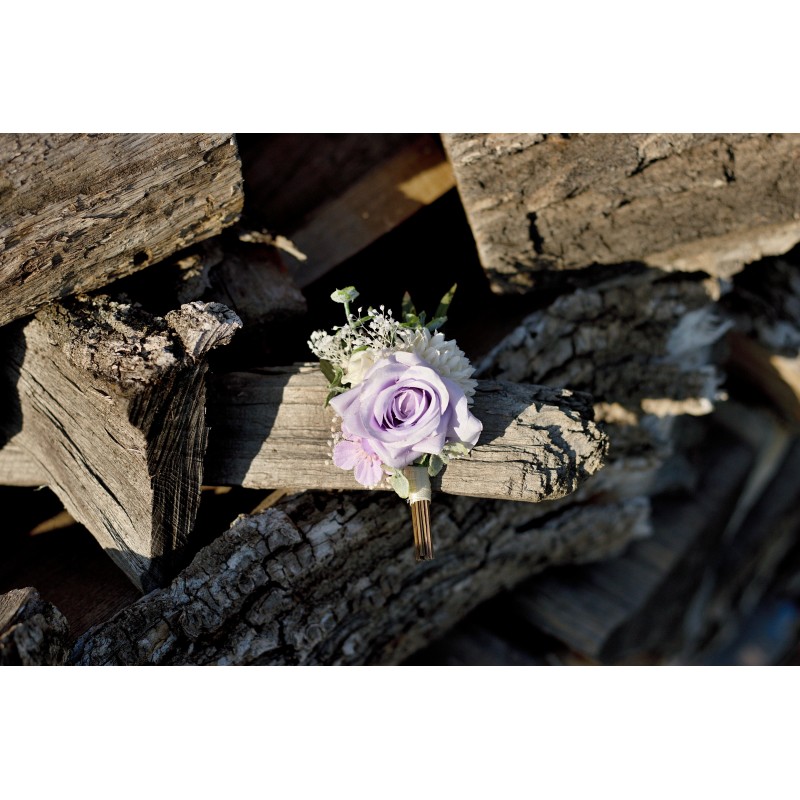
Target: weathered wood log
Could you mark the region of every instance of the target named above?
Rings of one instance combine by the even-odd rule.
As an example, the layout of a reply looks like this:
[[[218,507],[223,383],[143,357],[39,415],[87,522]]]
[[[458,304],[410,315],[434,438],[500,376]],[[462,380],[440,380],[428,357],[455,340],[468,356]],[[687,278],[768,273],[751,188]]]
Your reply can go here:
[[[483,264],[496,292],[521,292],[537,286],[537,273],[636,260],[658,267],[728,276],[763,256],[785,253],[800,239],[800,134],[599,134],[571,135],[521,134],[456,134],[443,136]]]
[[[302,261],[288,257],[286,263],[297,286],[305,287],[345,260],[356,254],[456,186],[452,171],[438,138],[429,134],[402,135],[348,134],[336,137],[317,135],[275,137],[253,146],[245,158],[248,193],[248,215],[274,231],[288,236],[295,248],[306,257]]]
[[[0,134],[0,325],[29,314],[45,302],[106,285],[113,280],[157,262],[192,243],[213,236],[238,218],[243,203],[241,171],[236,146],[230,134],[81,134],[25,135]]]
[[[209,416],[211,431],[205,477],[208,484],[239,485],[253,488],[328,489],[359,489],[352,474],[330,463],[330,433],[334,418],[332,410],[323,406],[328,384],[317,367],[311,365],[223,375],[211,397]],[[607,441],[591,421],[591,400],[587,395],[537,386],[521,386],[507,383],[480,382],[472,411],[485,425],[478,444],[467,458],[455,460],[432,482],[435,488],[447,493],[537,502],[566,495],[602,466]]]
[[[360,489],[352,474],[331,464],[329,437],[334,419],[332,409],[323,407],[328,385],[316,365],[285,367],[216,376],[212,385],[208,421],[211,428],[208,452],[205,459],[204,480],[207,484],[298,490]],[[586,394],[527,385],[486,381],[479,383],[473,413],[485,424],[481,439],[468,458],[455,460],[432,482],[435,489],[452,494],[536,502],[567,496],[603,465],[608,441],[592,421],[591,398]],[[8,455],[0,458],[0,474],[6,474],[17,465],[29,486],[49,482],[45,473],[20,460],[19,450],[13,447]]]
[[[532,520],[535,504],[442,497],[431,508],[438,545],[438,558],[420,565],[413,562],[408,509],[396,498],[361,492],[327,496],[308,492],[254,517],[239,517],[230,530],[198,553],[191,565],[166,588],[154,591],[78,639],[70,663],[89,664],[395,664],[450,627],[484,599],[551,564],[603,558],[625,546],[628,533],[615,526],[594,525],[593,509],[566,509],[543,520]],[[602,508],[598,517],[615,515]]]
[[[20,442],[20,434],[16,433],[0,447],[0,485],[24,487],[29,486],[43,486],[47,484],[47,475],[36,460]],[[0,441],[4,440],[6,436],[2,436]]]
[[[776,409],[794,426],[800,425],[800,253],[796,249],[784,259],[769,259],[762,263],[749,266],[735,278],[731,292],[723,298],[724,307],[735,323],[736,328],[727,335],[730,352],[726,366],[734,374],[759,390],[771,401]]]
[[[162,583],[181,562],[198,506],[207,432],[205,424],[205,356],[213,347],[228,342],[241,322],[224,306],[198,303],[188,304],[162,318],[149,315],[140,308],[102,298],[79,298],[44,308],[10,339],[9,391],[19,399],[18,415],[10,420],[17,441],[38,464],[41,475],[74,517],[85,525],[136,585],[145,590]]]
[[[622,497],[649,494],[655,487],[662,466],[673,450],[673,423],[677,414],[709,414],[720,395],[722,376],[712,357],[712,348],[730,324],[717,318],[715,286],[699,276],[669,275],[659,270],[630,266],[625,274],[559,296],[551,304],[527,316],[517,328],[496,345],[477,366],[478,376],[567,387],[592,394],[598,424],[610,438],[609,464],[588,483],[584,490]]]
[[[34,588],[23,588],[0,595],[0,666],[40,666],[65,664],[69,650],[69,627],[65,618],[55,606],[43,600]]]
[[[757,463],[755,451],[738,436],[713,425],[713,433],[702,440],[701,451],[703,455],[698,484],[689,492],[673,493],[653,498],[653,536],[634,543],[622,556],[603,563],[545,573],[520,586],[509,599],[505,613],[513,614],[585,655],[606,663],[652,658],[668,661],[686,648],[691,628],[707,630],[712,622],[707,611],[702,611],[709,587],[708,578],[727,547],[726,539],[740,530],[743,516],[736,514]]]

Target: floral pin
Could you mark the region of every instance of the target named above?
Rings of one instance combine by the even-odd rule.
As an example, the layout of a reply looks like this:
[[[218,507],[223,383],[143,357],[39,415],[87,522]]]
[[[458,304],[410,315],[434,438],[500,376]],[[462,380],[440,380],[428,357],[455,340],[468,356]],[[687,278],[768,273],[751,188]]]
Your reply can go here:
[[[330,385],[327,400],[340,420],[340,427],[334,434],[333,461],[336,466],[353,471],[356,481],[371,489],[387,478],[394,491],[411,505],[416,560],[420,561],[434,558],[430,527],[431,477],[436,476],[450,460],[468,455],[482,432],[482,424],[469,410],[477,383],[471,376],[475,370],[453,340],[446,340],[438,329],[445,323],[455,285],[441,301],[432,319],[427,322],[424,312],[418,314],[407,293],[403,300],[403,321],[396,320],[384,306],[351,313],[351,304],[359,295],[353,286],[333,292],[331,299],[344,305],[347,324],[333,329],[332,333],[320,330],[311,334],[309,345]]]

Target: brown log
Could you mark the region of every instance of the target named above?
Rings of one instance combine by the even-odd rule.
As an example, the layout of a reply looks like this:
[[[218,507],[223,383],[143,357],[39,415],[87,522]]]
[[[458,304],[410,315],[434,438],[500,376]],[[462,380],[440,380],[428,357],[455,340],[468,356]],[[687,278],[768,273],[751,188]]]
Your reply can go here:
[[[524,292],[539,284],[536,276],[547,270],[575,270],[591,265],[638,261],[670,270],[703,271],[726,277],[761,257],[787,252],[800,238],[800,134],[587,134],[571,135],[521,134],[452,134],[443,136],[484,267],[496,292]]]
[[[11,338],[9,378],[19,406],[10,423],[18,430],[15,440],[36,461],[41,475],[75,519],[84,524],[136,585],[145,590],[162,583],[181,562],[197,510],[207,435],[205,423],[205,356],[213,347],[228,342],[241,322],[224,306],[198,303],[184,305],[165,319],[147,314],[137,307],[100,298],[80,298],[44,308]]]
[[[236,147],[231,134],[51,134],[4,134],[0,136],[0,325],[31,313],[43,303],[108,284],[115,279],[154,264],[193,243],[215,235],[238,218],[243,202],[241,171]]]
[[[0,666],[33,666],[60,665],[65,663],[69,649],[69,627],[66,620],[59,610],[41,598],[34,588],[23,588],[0,595]]]

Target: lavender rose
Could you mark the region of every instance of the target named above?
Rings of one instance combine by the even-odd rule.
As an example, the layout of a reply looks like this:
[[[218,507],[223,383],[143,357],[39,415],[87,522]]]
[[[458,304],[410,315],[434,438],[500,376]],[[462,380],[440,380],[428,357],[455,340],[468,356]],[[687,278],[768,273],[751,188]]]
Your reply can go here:
[[[389,467],[400,468],[407,466],[424,454],[439,454],[447,442],[461,442],[470,449],[476,444],[482,430],[482,424],[470,412],[464,391],[453,381],[440,375],[427,363],[413,353],[397,352],[377,362],[365,373],[363,381],[354,388],[331,399],[330,404],[342,419],[350,441],[358,441]],[[339,442],[337,449],[348,443]]]

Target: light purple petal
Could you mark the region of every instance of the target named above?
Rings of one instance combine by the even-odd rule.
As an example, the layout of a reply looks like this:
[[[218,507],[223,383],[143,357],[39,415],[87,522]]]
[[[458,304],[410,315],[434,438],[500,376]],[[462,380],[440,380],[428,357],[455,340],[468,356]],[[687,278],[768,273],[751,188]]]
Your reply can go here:
[[[371,457],[363,460],[357,464],[354,471],[354,475],[356,479],[360,484],[370,488],[375,486],[380,482],[383,477],[383,472],[381,463],[377,458]]]
[[[334,446],[333,455],[333,463],[338,467],[348,470],[352,469],[361,461],[366,458],[366,454],[359,443],[344,440],[339,442]]]
[[[476,444],[483,429],[482,423],[469,411],[468,401],[460,387],[452,381],[445,378],[444,380],[450,393],[451,401],[455,401],[452,406],[452,413],[448,435],[449,441],[459,441],[470,447]]]

